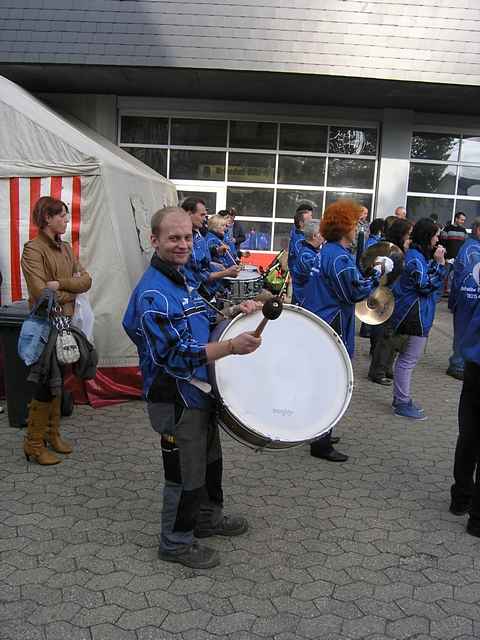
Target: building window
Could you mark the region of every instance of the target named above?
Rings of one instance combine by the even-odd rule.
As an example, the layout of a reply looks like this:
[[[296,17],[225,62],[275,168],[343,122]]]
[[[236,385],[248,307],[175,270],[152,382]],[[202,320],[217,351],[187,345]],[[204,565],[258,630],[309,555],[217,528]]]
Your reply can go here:
[[[414,132],[412,138],[407,204],[408,217],[414,220],[436,214],[440,223],[445,224],[452,221],[456,211],[463,211],[467,217],[467,223],[477,216],[480,209],[480,136],[459,133],[427,132]]]
[[[238,217],[248,234],[244,247],[253,250],[277,250],[286,247],[296,207],[306,201],[312,205],[315,218],[320,218],[326,205],[340,197],[355,198],[369,208],[372,217],[378,157],[378,132],[376,127],[342,126],[323,124],[181,117],[174,114],[163,117],[124,114],[120,117],[119,143],[123,148],[175,183],[181,200],[187,195],[198,194],[207,201],[210,213],[226,206],[236,208]],[[472,139],[472,154],[476,148],[476,142]]]

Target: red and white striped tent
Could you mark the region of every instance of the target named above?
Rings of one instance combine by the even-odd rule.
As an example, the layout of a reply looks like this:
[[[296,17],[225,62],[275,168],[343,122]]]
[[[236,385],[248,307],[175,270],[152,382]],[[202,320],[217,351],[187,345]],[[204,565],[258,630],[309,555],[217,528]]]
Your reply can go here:
[[[0,270],[3,276],[2,304],[26,298],[27,293],[20,267],[20,259],[24,243],[35,236],[36,230],[31,221],[31,210],[39,196],[48,195],[60,198],[69,206],[70,224],[65,240],[71,243],[75,253],[94,278],[90,298],[95,315],[95,340],[100,359],[97,380],[82,387],[83,398],[97,405],[140,394],[136,352],[121,328],[121,319],[131,291],[144,269],[149,257],[147,237],[150,216],[156,209],[177,203],[175,186],[151,169],[80,123],[67,120],[12,82],[0,77]]]

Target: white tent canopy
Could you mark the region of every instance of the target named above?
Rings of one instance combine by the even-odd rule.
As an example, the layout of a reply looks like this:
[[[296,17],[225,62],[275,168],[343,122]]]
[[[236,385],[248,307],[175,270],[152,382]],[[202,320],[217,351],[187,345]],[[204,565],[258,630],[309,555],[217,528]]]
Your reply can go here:
[[[175,186],[153,170],[80,123],[67,120],[15,84],[0,76],[0,269],[3,275],[2,303],[28,297],[19,269],[19,262],[23,245],[35,232],[31,225],[30,214],[35,200],[41,195],[52,195],[65,201],[70,208],[71,222],[66,240],[70,242],[94,280],[90,296],[96,319],[95,339],[100,358],[100,367],[128,367],[137,365],[137,354],[121,328],[121,319],[131,291],[145,267],[149,256],[148,241],[148,227],[151,214],[157,209],[177,203]]]

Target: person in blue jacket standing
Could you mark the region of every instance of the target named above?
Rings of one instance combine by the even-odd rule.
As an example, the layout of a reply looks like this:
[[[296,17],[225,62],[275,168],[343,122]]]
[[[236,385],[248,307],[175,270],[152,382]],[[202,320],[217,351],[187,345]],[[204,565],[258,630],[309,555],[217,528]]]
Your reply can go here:
[[[305,223],[304,230],[304,238],[301,242],[300,248],[291,273],[293,293],[292,298],[292,304],[302,304],[304,296],[304,288],[309,279],[311,270],[316,257],[324,241],[320,233],[320,222],[316,220],[310,220]]]
[[[313,215],[313,206],[307,203],[301,204],[297,207],[294,217],[294,225],[291,231],[288,248],[288,268],[290,273],[292,273],[295,262],[297,258],[301,243],[304,239],[303,229],[306,222],[312,219]]]
[[[453,352],[449,360],[449,365],[446,374],[463,381],[464,362],[461,352],[461,343],[471,318],[479,296],[478,287],[474,278],[474,270],[479,269],[480,259],[480,218],[476,218],[472,224],[471,236],[467,238],[461,247],[455,259],[449,299],[449,307],[454,314],[453,323],[454,332],[453,343]]]
[[[365,250],[378,243],[382,241],[383,237],[385,220],[382,218],[375,218],[370,224],[369,231],[369,235],[366,242]]]
[[[438,244],[439,228],[430,218],[423,218],[416,222],[411,234],[411,245],[406,253],[404,270],[392,288],[395,299],[395,306],[391,321],[394,333],[410,336],[396,361],[394,369],[393,394],[393,407],[395,415],[417,420],[427,419],[424,412],[411,398],[411,380],[413,371],[425,348],[427,337],[433,324],[439,291],[441,291],[447,271],[445,264],[445,248]]]
[[[354,352],[355,320],[354,310],[355,303],[364,299],[377,287],[384,268],[379,265],[374,268],[374,274],[366,279],[359,270],[350,248],[356,236],[357,224],[362,211],[362,206],[352,200],[340,199],[328,206],[324,213],[320,227],[321,234],[326,241],[314,262],[309,279],[304,289],[304,296],[301,306],[315,314],[329,324],[341,338],[351,358]],[[311,455],[331,461],[342,462],[347,460],[348,456],[335,450],[331,442],[331,432],[311,444]]]
[[[191,217],[181,208],[171,207],[156,212],[152,218],[152,245],[155,251],[150,264],[132,293],[123,321],[124,329],[137,348],[150,421],[154,430],[161,435],[161,447],[165,479],[163,494],[162,519],[159,555],[161,559],[197,569],[211,568],[219,563],[219,556],[216,550],[198,543],[195,539],[213,536],[235,536],[246,532],[249,523],[242,517],[227,517],[223,514],[222,455],[218,428],[214,420],[215,404],[208,381],[208,363],[233,354],[242,355],[253,353],[262,342],[251,332],[242,333],[230,340],[222,342],[209,342],[210,331],[216,320],[216,315],[186,280],[183,269],[189,258],[193,242]],[[259,306],[251,300],[240,304],[240,311],[247,313],[255,311]]]
[[[450,512],[456,515],[470,514],[467,524],[467,532],[476,537],[480,537],[480,475],[479,471],[480,457],[480,310],[480,299],[477,299],[470,322],[465,329],[465,334],[462,343],[462,353],[465,363],[463,385],[459,403],[458,416],[459,432],[455,450],[454,469],[454,483],[451,488],[451,497]],[[476,279],[477,289],[480,290],[479,281]]]

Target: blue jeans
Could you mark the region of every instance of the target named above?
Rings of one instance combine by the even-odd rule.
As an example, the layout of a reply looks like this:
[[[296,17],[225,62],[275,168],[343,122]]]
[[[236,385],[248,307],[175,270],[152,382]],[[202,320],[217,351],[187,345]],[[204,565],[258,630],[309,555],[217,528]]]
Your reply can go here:
[[[463,373],[465,364],[463,358],[461,354],[461,349],[462,332],[465,328],[459,326],[458,317],[456,312],[453,317],[453,325],[454,329],[453,340],[453,350],[452,354],[449,359],[449,368],[459,373]]]

